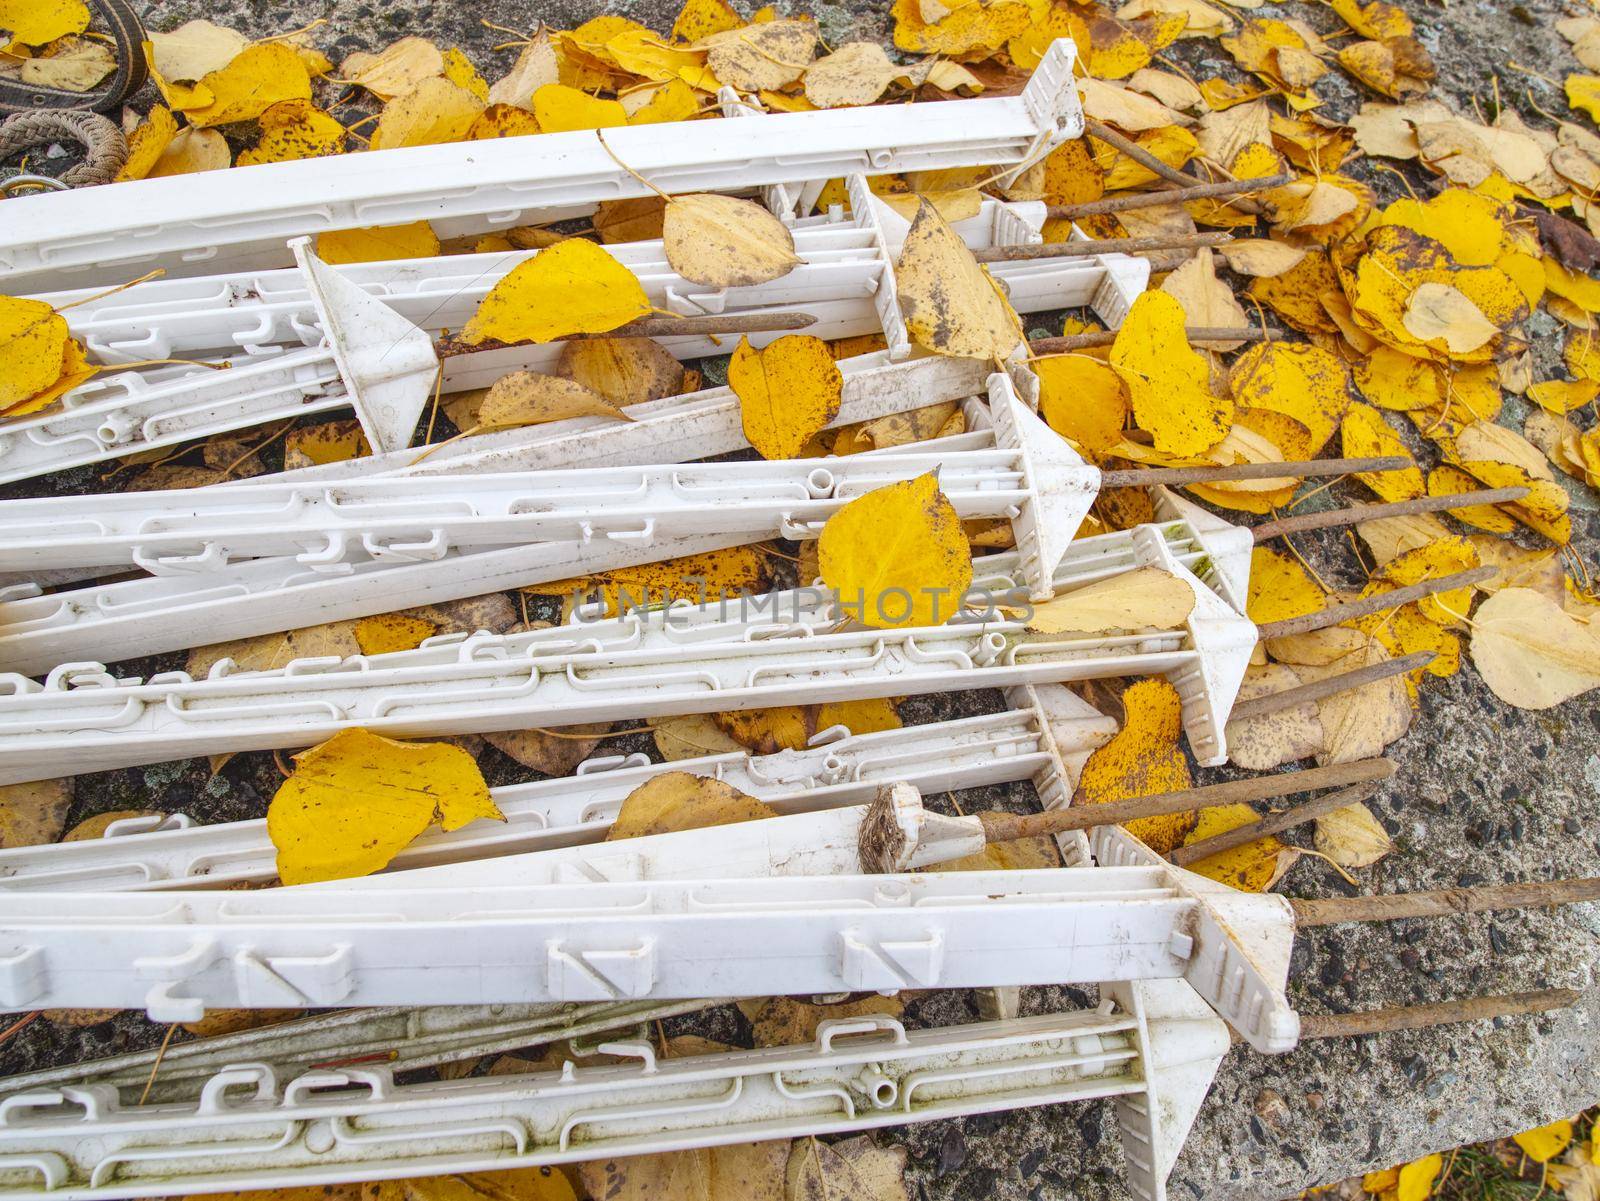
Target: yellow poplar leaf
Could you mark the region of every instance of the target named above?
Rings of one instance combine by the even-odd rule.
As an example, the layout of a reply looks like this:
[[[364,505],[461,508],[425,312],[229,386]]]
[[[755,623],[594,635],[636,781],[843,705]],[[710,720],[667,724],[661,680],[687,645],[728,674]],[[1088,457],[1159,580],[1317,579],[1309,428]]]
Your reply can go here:
[[[1322,303],[1322,296],[1341,292],[1341,283],[1326,253],[1312,248],[1298,264],[1274,276],[1253,278],[1248,290],[1250,295],[1271,308],[1293,328],[1309,333],[1334,333],[1338,330]]]
[[[1334,811],[1316,820],[1314,848],[1341,866],[1348,868],[1360,868],[1369,866],[1388,854],[1394,848],[1391,838],[1365,804],[1354,804]]]
[[[0,296],[0,413],[50,388],[63,376],[70,337],[67,321],[44,301]]]
[[[451,744],[413,744],[395,741],[359,729],[347,730],[295,757],[295,770],[274,795],[267,817],[267,830],[276,848],[279,877],[288,885],[367,875],[380,869],[436,820],[449,832],[481,817],[503,820],[471,755]]]
[[[753,201],[715,194],[694,194],[672,198],[667,202],[663,222],[663,237],[666,259],[674,271],[690,281],[710,287],[742,287],[767,282],[789,274],[799,263],[792,233],[771,212]]]
[[[1269,836],[1205,857],[1187,865],[1188,870],[1246,892],[1263,893],[1272,886],[1298,857],[1299,852],[1287,846],[1274,836]],[[1194,827],[1183,840],[1184,845],[1190,845],[1259,820],[1261,816],[1249,804],[1235,803],[1200,810]]]
[[[917,0],[896,0],[890,10],[896,21],[893,37],[896,48],[914,53],[963,56],[980,49],[993,52],[1026,32],[1033,20],[1029,5],[1004,0],[948,6],[940,4],[927,14]]]
[[[1600,76],[1593,75],[1573,74],[1565,78],[1565,90],[1569,106],[1577,110],[1585,112],[1593,119],[1600,123]]]
[[[478,409],[476,420],[479,427],[493,429],[525,426],[582,416],[601,416],[626,421],[632,420],[611,401],[583,384],[565,378],[525,371],[518,371],[502,377],[493,384]]]
[[[716,724],[711,715],[697,714],[656,720],[654,724],[653,739],[664,760],[669,762],[739,751],[745,749]]]
[[[1600,633],[1569,615],[1561,606],[1543,594],[1528,588],[1505,588],[1487,597],[1474,616],[1470,652],[1474,665],[1495,696],[1515,707],[1536,710],[1548,708],[1600,686]]]
[[[1516,219],[1514,210],[1504,203],[1463,188],[1447,188],[1425,202],[1405,197],[1384,208],[1379,224],[1405,226],[1440,242],[1459,265],[1466,266],[1484,266],[1494,263],[1504,250],[1508,237],[1507,226]]]
[[[231,165],[231,153],[225,137],[214,130],[187,126],[178,132],[147,173],[145,178],[155,178],[224,169]]]
[[[571,340],[564,344],[557,369],[559,374],[592,390],[619,408],[676,395],[684,391],[685,370],[682,364],[652,338],[587,338]]]
[[[117,182],[144,178],[155,165],[177,134],[177,124],[170,111],[163,105],[154,105],[145,120],[127,134],[128,156],[116,177]]]
[[[786,1172],[786,1193],[789,1201],[903,1201],[908,1195],[904,1179],[908,1152],[901,1146],[881,1146],[871,1135],[858,1135],[853,1138],[826,1144],[815,1138],[796,1139],[790,1149]]]
[[[1546,1163],[1566,1149],[1572,1141],[1574,1130],[1573,1122],[1564,1119],[1514,1135],[1513,1140],[1529,1158],[1539,1163]]]
[[[1105,193],[1104,173],[1089,150],[1086,138],[1065,142],[1051,153],[1044,161],[1043,197],[1049,204],[1072,205],[1091,202],[1100,199]]]
[[[1121,441],[1129,410],[1126,386],[1115,370],[1101,361],[1084,356],[1071,354],[1043,357],[1035,360],[1033,366],[1040,382],[1039,413],[1055,431],[1071,441],[1086,455],[1094,456],[1106,454]]]
[[[1216,276],[1214,254],[1210,248],[1201,248],[1162,282],[1161,291],[1176,298],[1183,307],[1186,325],[1223,329],[1248,328],[1250,320],[1231,289]],[[1238,349],[1240,342],[1219,342],[1211,344],[1218,352]]]
[[[890,698],[874,698],[860,701],[830,702],[819,706],[812,724],[817,732],[840,724],[846,727],[853,736],[892,729],[902,728],[902,724],[894,700]]]
[[[371,150],[450,143],[463,140],[485,106],[476,96],[441,76],[435,76],[423,80],[412,89],[384,105],[371,138]]]
[[[330,264],[340,264],[431,257],[440,254],[440,241],[426,220],[404,225],[333,231],[319,235],[316,242],[316,255]]]
[[[1362,1189],[1375,1195],[1388,1191],[1392,1192],[1398,1183],[1398,1166],[1365,1173],[1362,1178]]]
[[[804,75],[805,97],[820,109],[873,104],[902,70],[890,62],[883,48],[874,42],[852,42],[813,62]]]
[[[1026,621],[1029,631],[1049,634],[1069,632],[1088,633],[1150,629],[1165,630],[1180,629],[1194,608],[1196,594],[1182,579],[1158,568],[1143,567],[1087,585],[1034,606]]]
[[[166,79],[181,82],[193,82],[224,68],[251,43],[244,35],[204,19],[195,19],[188,22],[167,33],[153,31],[147,34],[153,67]]]
[[[356,622],[354,636],[362,654],[373,655],[413,649],[438,632],[438,627],[435,623],[422,618],[401,613],[391,613],[368,617]]]
[[[271,162],[291,161],[338,154],[344,152],[346,131],[338,121],[306,100],[294,99],[279,102],[266,109],[259,118],[261,135],[255,146],[244,150],[238,156],[238,165],[245,166]]]
[[[970,550],[953,505],[938,488],[935,474],[930,472],[911,480],[880,487],[850,502],[826,521],[819,541],[818,558],[821,580],[836,594],[843,614],[877,629],[941,624],[956,613],[973,576]]]
[[[1236,360],[1230,372],[1229,382],[1236,404],[1277,413],[1293,419],[1306,432],[1302,440],[1274,440],[1289,461],[1314,458],[1337,431],[1351,404],[1350,374],[1342,359],[1315,345],[1276,342],[1253,345]]]
[[[744,21],[726,0],[686,0],[674,21],[671,32],[673,40],[683,42],[699,42],[716,34],[743,27]]]
[[[1185,314],[1179,300],[1162,292],[1145,292],[1137,298],[1117,334],[1110,353],[1110,364],[1128,387],[1135,425],[1151,434],[1156,451],[1171,455],[1196,455],[1219,443],[1232,425],[1233,402],[1210,393],[1208,361],[1189,346],[1184,332]]]
[[[22,60],[16,76],[25,85],[77,92],[87,92],[116,70],[116,59],[110,47],[100,42],[78,37],[67,37],[48,48],[48,53]]]
[[[1190,787],[1192,782],[1185,755],[1178,744],[1182,728],[1181,701],[1174,687],[1164,679],[1148,678],[1135,681],[1122,695],[1125,718],[1122,729],[1088,758],[1082,771],[1076,800],[1092,804],[1181,790]],[[1158,854],[1170,854],[1196,825],[1197,813],[1192,812],[1137,819],[1125,827]]]
[[[643,104],[636,108],[629,107],[629,124],[634,126],[687,120],[699,114],[701,101],[693,89],[679,78],[667,82],[652,90]]]
[[[731,597],[762,591],[768,586],[767,556],[755,547],[741,546],[596,574],[585,579],[541,585],[531,590],[541,594],[558,595],[582,592],[586,595],[598,595],[607,617],[635,607],[663,605],[677,599],[688,599],[700,604],[723,597]]]
[[[73,798],[72,781],[65,779],[53,779],[0,786],[0,847],[13,847],[54,843],[61,837]]]
[[[1284,708],[1257,717],[1231,720],[1227,723],[1226,736],[1230,763],[1251,771],[1268,771],[1319,752],[1324,747],[1324,734],[1315,702],[1309,702]],[[1289,690],[1305,682],[1291,665],[1271,661],[1249,667],[1238,694],[1238,701],[1244,701]]]
[[[728,385],[739,399],[743,429],[750,443],[767,460],[798,458],[809,440],[833,421],[841,408],[843,377],[825,343],[812,335],[787,335],[756,352],[745,338],[741,338],[728,367]]]
[[[473,121],[464,135],[465,141],[486,140],[507,137],[531,136],[542,132],[535,117],[529,111],[511,104],[498,103],[489,105]]]
[[[1217,248],[1231,270],[1240,274],[1258,277],[1274,277],[1282,274],[1297,265],[1307,254],[1307,249],[1268,239],[1241,239]]]
[[[442,72],[444,77],[470,93],[483,103],[488,104],[488,84],[477,71],[463,51],[458,48],[453,47],[443,53],[442,60],[443,65]]]
[[[1257,546],[1252,553],[1249,587],[1246,610],[1251,620],[1260,625],[1319,611],[1326,606],[1326,595],[1298,560],[1267,547]]]
[[[783,706],[771,708],[713,714],[715,725],[743,747],[760,754],[772,754],[782,750],[797,750],[805,747],[814,730],[808,719],[807,710],[799,706]]]
[[[627,112],[618,101],[595,98],[576,88],[560,83],[542,85],[533,95],[532,104],[540,129],[547,133],[607,128],[627,125]]]
[[[1399,456],[1411,458],[1409,450],[1376,409],[1359,403],[1351,405],[1340,430],[1343,457],[1354,458]],[[1357,473],[1357,478],[1385,501],[1398,501],[1418,498],[1425,495],[1426,491],[1421,471],[1414,466],[1396,471]]]
[[[776,810],[723,781],[682,772],[671,772],[654,777],[638,787],[625,798],[607,837],[608,841],[732,824],[776,816]]]
[[[1403,319],[1406,330],[1421,342],[1443,341],[1451,356],[1464,355],[1482,347],[1498,333],[1497,329],[1468,297],[1450,285],[1429,282],[1419,285],[1407,301]]]
[[[1447,464],[1432,469],[1427,478],[1427,491],[1430,496],[1454,495],[1483,489],[1483,483],[1464,470]],[[1494,533],[1508,534],[1515,528],[1516,522],[1494,505],[1468,505],[1457,509],[1448,510],[1451,516],[1472,526]]]
[[[551,776],[567,776],[595,750],[611,727],[610,723],[591,723],[564,727],[560,730],[547,732],[536,729],[490,732],[483,736],[489,744],[521,765]],[[593,738],[572,736],[593,734]]]
[[[816,23],[808,19],[782,19],[719,32],[704,39],[703,46],[709,51],[706,64],[717,80],[743,91],[778,91],[801,77],[814,57],[817,38]]]
[[[1432,1154],[1399,1167],[1396,1189],[1396,1201],[1426,1201],[1432,1195],[1433,1185],[1443,1167],[1442,1157],[1438,1154]]]
[[[661,197],[652,196],[616,201],[601,202],[591,222],[605,243],[645,240],[662,237],[666,202]]]
[[[268,108],[282,100],[311,98],[310,78],[304,63],[292,48],[281,43],[267,42],[249,46],[223,68],[208,74],[199,81],[199,86],[209,92],[213,101],[202,108],[185,108],[185,114],[192,125],[206,127],[257,118]]]
[[[491,339],[507,342],[530,341],[541,342],[577,333],[606,333],[650,313],[652,307],[639,281],[630,270],[594,243],[574,237],[551,246],[514,268],[490,291],[459,336],[469,346]]]
[[[369,454],[370,450],[359,422],[350,420],[318,423],[308,426],[299,426],[289,431],[285,439],[285,470],[299,467],[346,461]]]
[[[1020,321],[985,269],[973,257],[972,252],[931,205],[923,201],[912,223],[895,269],[902,309],[911,338],[929,351],[958,357],[1003,360],[1023,341]]]
[[[66,35],[82,33],[90,23],[90,12],[83,0],[0,0],[0,30],[8,31],[15,41],[30,46],[42,46]]]
[[[442,53],[432,42],[420,37],[413,36],[400,39],[377,54],[358,52],[345,59],[340,68],[346,82],[363,87],[381,100],[388,101],[410,92],[427,79],[444,76],[446,64]]]
[[[328,1196],[325,1201],[443,1201],[555,1201],[576,1201],[577,1194],[562,1169],[545,1166],[496,1170],[484,1173],[464,1173],[403,1179],[376,1185],[357,1186],[363,1191],[348,1199],[335,1195]],[[321,1188],[316,1188],[314,1197],[252,1197],[249,1201],[324,1201]]]
[[[1543,381],[1532,384],[1526,389],[1526,395],[1547,412],[1562,415],[1572,412],[1593,402],[1600,393],[1600,380],[1590,379],[1581,379],[1575,381],[1555,380]]]
[[[606,52],[623,70],[651,81],[662,82],[676,78],[683,72],[703,68],[703,58],[700,53],[670,46],[651,29],[629,29],[608,40],[606,44]]]
[[[1366,399],[1379,407],[1396,411],[1404,411],[1442,405],[1446,395],[1446,379],[1437,365],[1430,360],[1417,358],[1387,346],[1380,345],[1352,365],[1355,384]]]
[[[537,89],[545,84],[559,82],[559,69],[555,52],[548,30],[541,30],[520,50],[517,60],[506,74],[489,87],[486,98],[488,105],[511,104],[531,113],[532,97]]]
[[[921,204],[926,203],[932,206],[946,222],[958,222],[976,216],[981,209],[983,196],[976,188],[961,188],[952,190],[930,190],[911,193],[885,195],[879,198],[892,210],[907,220],[913,220]]]

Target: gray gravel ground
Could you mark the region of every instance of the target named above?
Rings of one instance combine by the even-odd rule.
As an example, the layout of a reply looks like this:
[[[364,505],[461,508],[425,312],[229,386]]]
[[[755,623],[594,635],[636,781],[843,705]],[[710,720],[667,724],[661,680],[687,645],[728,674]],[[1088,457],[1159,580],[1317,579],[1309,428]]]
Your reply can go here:
[[[1600,1009],[1600,906],[1311,931],[1301,936],[1292,962],[1291,997],[1307,1013],[1340,1012],[1550,986],[1588,989],[1581,1005],[1558,1015],[1308,1045],[1275,1059],[1237,1050],[1228,1058],[1172,1177],[1172,1196],[1218,1201],[1271,1198],[1432,1151],[1532,1127],[1600,1101],[1595,1045]],[[1495,700],[1469,665],[1455,679],[1428,682],[1412,732],[1390,751],[1402,768],[1372,807],[1396,841],[1396,853],[1361,874],[1360,892],[1388,892],[1600,873],[1600,711],[1593,694],[1544,713],[1517,712]],[[915,1195],[939,1201],[1122,1198],[1120,1150],[1110,1109],[1075,1105],[931,1124],[891,1133],[910,1149]],[[202,15],[259,37],[327,18],[315,39],[333,58],[413,33],[460,45],[491,80],[510,63],[513,52],[491,49],[504,38],[479,22],[526,29],[540,19],[566,28],[601,12],[621,12],[665,30],[676,8],[669,0],[620,0],[594,7],[572,0],[482,0],[467,6],[428,0],[283,0],[156,0],[145,11],[155,29]],[[1569,10],[1551,0],[1438,4],[1401,0],[1441,68],[1434,95],[1467,112],[1499,95],[1534,125],[1549,126],[1538,110],[1566,113],[1558,87],[1507,67],[1513,61],[1557,80],[1578,68],[1552,24]],[[69,821],[121,807],[180,809],[212,822],[260,815],[279,778],[268,756],[240,756],[214,777],[198,762],[80,778]],[[161,1029],[130,1015],[84,1029],[39,1021],[0,1049],[0,1071],[151,1045]],[[886,4],[814,5],[830,41],[886,37]],[[1300,545],[1328,581],[1356,585],[1362,577],[1346,543],[1332,535],[1303,537]],[[1327,865],[1307,856],[1281,887],[1289,895],[1328,896],[1354,892]],[[1596,495],[1573,485],[1575,548],[1593,563],[1600,538]],[[908,721],[976,712],[1000,703],[992,694],[972,694],[908,704]],[[1238,74],[1214,43],[1201,42],[1175,51],[1197,77]],[[938,994],[913,1003],[912,1015],[937,1020],[975,1016],[970,995]],[[1335,72],[1319,85],[1329,116],[1346,117],[1364,98]],[[1540,378],[1559,374],[1559,330],[1544,317],[1534,324]],[[1317,4],[1263,6],[1254,15],[1295,15],[1330,30],[1338,19]],[[1391,198],[1399,187],[1392,174],[1357,163],[1349,170]],[[490,749],[483,761],[493,783],[522,777],[522,771]],[[1058,990],[1032,990],[1025,999],[1031,1010],[1059,1001]],[[1327,503],[1365,499],[1360,490],[1341,486],[1323,495]],[[1504,421],[1519,428],[1526,406],[1509,397]],[[740,1038],[743,1019],[724,1014],[720,1036]],[[54,485],[68,491],[93,487],[92,473]],[[1028,797],[990,795],[967,804],[1025,803]],[[612,748],[649,749],[639,735]]]

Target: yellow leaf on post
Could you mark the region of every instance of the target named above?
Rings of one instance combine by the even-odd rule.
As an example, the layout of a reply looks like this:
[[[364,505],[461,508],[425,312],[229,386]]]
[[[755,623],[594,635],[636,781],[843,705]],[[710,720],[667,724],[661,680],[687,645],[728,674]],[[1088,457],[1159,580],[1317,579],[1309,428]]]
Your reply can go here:
[[[0,413],[5,411],[47,390],[63,376],[68,346],[72,341],[66,320],[49,304],[38,300],[0,296]]]
[[[1034,361],[1033,366],[1040,382],[1039,413],[1051,428],[1074,443],[1086,456],[1105,455],[1120,443],[1129,412],[1126,386],[1115,370],[1101,361],[1086,356],[1069,354],[1042,357]]]
[[[833,421],[841,408],[843,377],[825,342],[811,335],[787,335],[756,352],[743,337],[728,366],[728,385],[739,399],[743,429],[752,446],[767,460],[798,458],[809,440]]]
[[[344,153],[346,131],[338,121],[306,100],[293,99],[279,102],[266,109],[259,119],[261,135],[255,146],[240,152],[237,162],[240,166],[314,158]]]
[[[411,90],[387,103],[381,113],[370,143],[372,150],[440,144],[462,141],[485,106],[476,96],[441,76],[435,76],[423,80]]]
[[[1145,292],[1138,297],[1117,334],[1110,353],[1110,364],[1128,387],[1135,424],[1151,434],[1156,451],[1181,456],[1200,454],[1223,440],[1232,424],[1233,400],[1211,394],[1207,360],[1189,346],[1184,332],[1185,314],[1179,300],[1162,292]]]
[[[808,19],[782,19],[723,31],[707,37],[701,45],[709,51],[706,65],[717,80],[745,92],[780,90],[801,77],[814,58],[817,35],[816,23]]]
[[[440,241],[428,221],[419,221],[403,225],[332,231],[319,235],[316,242],[316,255],[329,264],[341,264],[430,257],[437,256],[440,251]]]
[[[1398,435],[1386,422],[1379,411],[1367,405],[1357,403],[1351,405],[1340,428],[1342,452],[1345,457],[1356,458],[1399,456],[1411,458],[1410,453]],[[1398,501],[1418,498],[1426,494],[1426,490],[1421,471],[1414,466],[1397,471],[1357,473],[1356,477],[1385,501]]]
[[[295,770],[274,795],[267,817],[267,830],[276,849],[279,877],[287,885],[363,876],[384,868],[394,856],[437,820],[447,832],[482,817],[503,820],[472,757],[450,744],[410,744],[381,737],[361,729],[343,731],[324,743],[295,757]]]
[[[634,273],[600,247],[584,239],[573,238],[544,249],[533,258],[518,265],[493,287],[462,331],[460,340],[471,346],[492,339],[504,342],[532,341],[540,342],[578,333],[605,333],[651,313],[649,300]]]
[[[607,837],[608,841],[732,824],[776,816],[776,811],[764,803],[740,791],[724,781],[683,772],[671,772],[654,777],[638,787],[625,798]]]
[[[249,46],[220,70],[209,73],[199,81],[199,86],[210,94],[212,101],[202,108],[185,108],[185,115],[192,125],[206,127],[257,118],[268,108],[281,101],[292,99],[311,100],[310,78],[305,64],[293,49],[281,43],[267,42]]]
[[[490,429],[520,427],[580,416],[602,416],[624,421],[632,420],[611,401],[584,385],[569,379],[520,370],[501,378],[492,385],[478,410],[476,420],[479,428]]]
[[[684,391],[685,371],[683,364],[651,338],[584,338],[565,342],[557,367],[558,373],[594,391],[619,408],[676,395]]]
[[[534,114],[541,130],[548,133],[606,128],[627,125],[627,113],[623,106],[615,100],[599,99],[566,84],[555,83],[542,85],[534,93],[532,101]]]
[[[1082,803],[1095,804],[1186,789],[1192,782],[1187,762],[1179,743],[1182,726],[1180,698],[1172,685],[1163,679],[1149,678],[1136,681],[1122,695],[1125,717],[1122,729],[1087,759],[1076,796]],[[1125,827],[1158,854],[1166,855],[1176,848],[1197,822],[1197,813],[1192,812],[1137,819]]]
[[[1548,708],[1600,686],[1600,633],[1566,613],[1562,607],[1543,594],[1529,588],[1505,588],[1488,597],[1475,613],[1469,650],[1475,667],[1496,697],[1517,708],[1537,710]]]
[[[1068,632],[1091,633],[1153,629],[1170,630],[1182,627],[1195,606],[1195,593],[1183,580],[1158,568],[1142,567],[1085,586],[1035,606],[1026,620],[1028,631],[1051,634]]]
[[[90,23],[90,12],[83,0],[0,0],[0,30],[8,31],[15,41],[30,46],[43,46],[66,35],[82,33]]]
[[[819,540],[818,561],[821,579],[835,593],[841,612],[866,625],[881,629],[942,624],[957,612],[972,578],[971,552],[954,507],[938,488],[935,473],[929,472],[912,480],[884,486],[851,501],[827,520]]]
[[[1023,340],[1020,321],[990,275],[974,258],[971,251],[931,204],[922,202],[910,226],[895,270],[901,306],[910,336],[920,346],[939,354],[999,361],[1007,357]]]
[[[693,282],[715,288],[752,286],[785,276],[799,264],[792,233],[769,211],[752,201],[715,194],[694,194],[672,198],[667,202],[663,220],[663,237],[666,259],[675,272]]]

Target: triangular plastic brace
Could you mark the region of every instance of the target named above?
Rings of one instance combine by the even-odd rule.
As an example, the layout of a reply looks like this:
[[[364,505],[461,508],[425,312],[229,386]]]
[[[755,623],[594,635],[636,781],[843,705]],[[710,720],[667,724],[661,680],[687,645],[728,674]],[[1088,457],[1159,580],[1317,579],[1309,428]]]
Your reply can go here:
[[[1234,609],[1243,614],[1247,602],[1254,539],[1248,527],[1235,525],[1165,488],[1151,490],[1156,512],[1160,519],[1187,521],[1210,560],[1220,584],[1218,590]]]
[[[1101,985],[1101,998],[1109,997],[1138,1018],[1145,1091],[1118,1098],[1117,1111],[1131,1192],[1142,1201],[1164,1201],[1165,1183],[1229,1048],[1228,1029],[1188,984],[1180,980],[1150,980]]]
[[[368,441],[377,453],[399,451],[409,446],[423,410],[432,394],[439,366],[430,335],[316,257],[307,238],[299,238],[290,243],[331,348],[340,376]]]
[[[1054,594],[1054,575],[1100,490],[1100,469],[1088,464],[1025,404],[1010,374],[999,371],[988,376],[989,405],[997,447],[1020,452],[1025,488],[1030,494],[1012,525],[1020,562],[1020,576],[1034,601],[1049,600]],[[1013,369],[1028,383],[1033,382],[1033,376],[1021,367]]]
[[[1021,161],[996,178],[1002,187],[1007,186],[1031,166],[1042,161],[1057,145],[1082,136],[1085,120],[1074,74],[1076,47],[1071,39],[1059,38],[1051,42],[1021,93],[1024,104],[1036,122],[1039,132]]]

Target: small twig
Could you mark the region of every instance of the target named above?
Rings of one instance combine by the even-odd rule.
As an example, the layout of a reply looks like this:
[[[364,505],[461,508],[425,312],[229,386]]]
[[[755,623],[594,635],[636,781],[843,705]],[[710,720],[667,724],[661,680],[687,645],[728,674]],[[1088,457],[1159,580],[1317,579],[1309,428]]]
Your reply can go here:
[[[1176,849],[1168,857],[1176,866],[1185,866],[1208,857],[1287,830],[1342,808],[1365,801],[1378,790],[1379,784],[1367,783],[1323,795],[1301,805]]]
[[[816,323],[818,318],[806,312],[672,317],[644,317],[601,334],[579,333],[549,340],[555,342],[609,338],[738,334],[804,329]],[[440,359],[501,349],[525,343],[508,343],[490,339],[476,344],[468,344],[442,339],[435,346]]]
[[[1415,464],[1403,455],[1362,459],[1338,459],[1165,468],[1144,468],[1104,471],[1101,477],[1101,488],[1167,486],[1287,477],[1307,478],[1356,472],[1370,473],[1405,469]]]
[[[146,1103],[152,1089],[163,1058],[178,1027],[178,1022],[169,1024],[165,1035],[152,1064],[150,1073],[138,1102],[139,1107]]]
[[[1253,528],[1252,533],[1257,543],[1282,535],[1362,523],[1367,521],[1444,511],[1479,505],[1489,505],[1516,501],[1527,494],[1528,488],[1520,485],[1505,488],[1475,491],[1444,496],[1430,496],[1386,504],[1354,507],[1299,515],[1261,524]]]
[[[1086,118],[1084,124],[1085,132],[1103,142],[1134,161],[1145,167],[1159,177],[1184,187],[1194,186],[1202,181],[1168,164],[1113,128],[1093,118]]]
[[[1287,689],[1236,703],[1229,716],[1230,722],[1248,720],[1284,710],[1424,667],[1434,659],[1435,652],[1421,651],[1398,658],[1376,663]]]
[[[1193,200],[1232,196],[1267,190],[1292,182],[1294,175],[1287,173],[1261,179],[1227,180],[1167,190],[1104,198],[1096,201],[1064,206],[1054,205],[1046,206],[1049,218],[1074,220],[1078,218],[1181,203]]]
[[[1583,878],[1423,891],[1411,893],[1320,899],[1295,899],[1293,903],[1299,926],[1316,926],[1349,922],[1389,921],[1406,918],[1446,916],[1506,909],[1537,908],[1600,900],[1600,877]]]
[[[1337,604],[1320,611],[1258,626],[1258,636],[1264,640],[1312,632],[1338,625],[1350,620],[1395,609],[1425,597],[1482,582],[1498,574],[1499,569],[1492,566],[1484,566],[1373,595],[1344,604]]]
[[[1212,247],[1233,242],[1233,236],[1225,231],[1211,231],[1189,235],[1116,238],[1106,239],[1081,239],[1065,242],[993,247],[973,251],[974,260],[981,262],[1021,261],[1069,257],[1089,257],[1107,254],[1140,254],[1158,251]]]
[[[1274,327],[1263,328],[1249,327],[1230,328],[1226,327],[1194,327],[1185,327],[1184,334],[1189,343],[1206,342],[1262,342],[1283,338],[1283,331]],[[1030,352],[1036,356],[1065,352],[1094,347],[1111,345],[1115,342],[1118,331],[1106,330],[1070,335],[1032,339],[1029,343]]]
[[[987,843],[993,843],[1127,822],[1133,820],[1231,804],[1256,802],[1320,789],[1381,781],[1392,776],[1396,768],[1388,759],[1376,758],[1323,767],[1258,776],[1209,786],[1097,804],[1075,804],[1070,807],[1025,815],[991,811],[980,815]]]
[[[1545,1012],[1568,1008],[1577,1003],[1582,994],[1573,989],[1545,989],[1535,991],[1468,998],[1439,1003],[1389,1008],[1356,1013],[1321,1015],[1301,1014],[1301,1040],[1358,1036],[1431,1027],[1441,1025]]]

